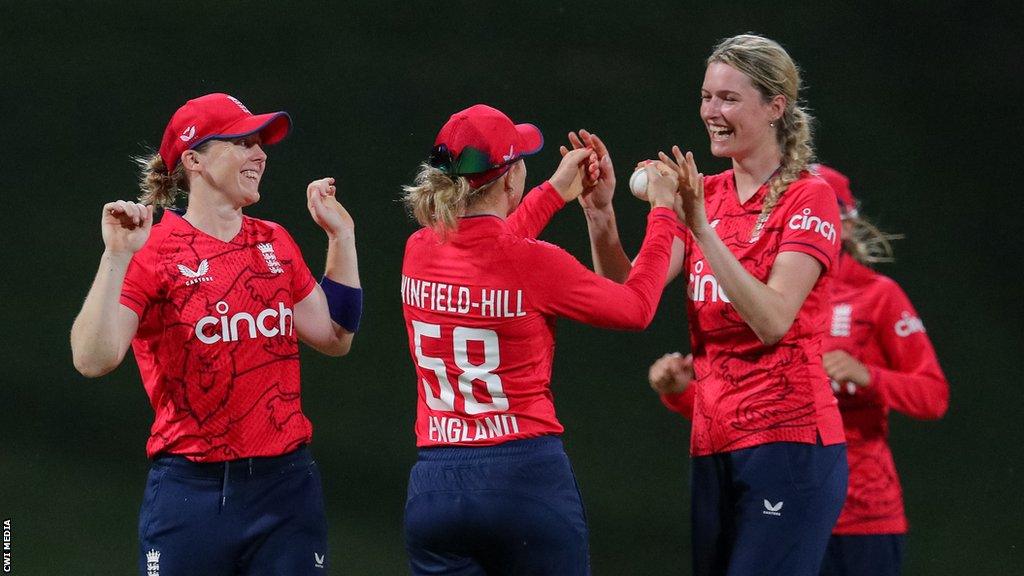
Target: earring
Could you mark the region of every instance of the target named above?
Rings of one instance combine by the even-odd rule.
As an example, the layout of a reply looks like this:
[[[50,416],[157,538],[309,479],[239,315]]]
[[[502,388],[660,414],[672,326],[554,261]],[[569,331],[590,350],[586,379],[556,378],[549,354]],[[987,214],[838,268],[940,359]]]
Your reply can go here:
[[[774,128],[775,126],[775,122],[773,121],[772,120],[769,124],[770,127]]]

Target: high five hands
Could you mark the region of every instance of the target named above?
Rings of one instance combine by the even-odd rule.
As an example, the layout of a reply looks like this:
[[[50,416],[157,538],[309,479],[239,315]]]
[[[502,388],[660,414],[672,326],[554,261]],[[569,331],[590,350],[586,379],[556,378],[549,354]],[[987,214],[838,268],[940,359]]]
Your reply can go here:
[[[568,137],[572,152],[564,145],[559,148],[563,156],[581,149],[592,149],[597,161],[590,164],[582,182],[583,190],[579,198],[580,204],[587,210],[610,210],[616,182],[613,165],[606,145],[597,135],[581,129],[578,133],[570,132]],[[677,177],[675,171],[659,162],[652,166],[643,165],[648,172],[648,193],[641,198],[655,206],[672,207],[678,203],[675,193]]]

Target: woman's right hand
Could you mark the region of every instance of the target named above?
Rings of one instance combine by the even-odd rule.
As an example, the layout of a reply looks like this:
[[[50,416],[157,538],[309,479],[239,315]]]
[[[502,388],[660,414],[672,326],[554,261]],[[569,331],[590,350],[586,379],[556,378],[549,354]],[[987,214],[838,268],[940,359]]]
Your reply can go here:
[[[597,177],[598,169],[597,165],[598,161],[597,155],[592,149],[584,147],[577,149],[564,151],[562,159],[554,174],[548,180],[566,203],[580,196],[584,190],[584,172],[587,172],[587,179],[592,180]]]
[[[663,207],[674,209],[679,198],[676,192],[678,185],[676,173],[662,162],[649,162],[643,168],[647,173],[647,180],[646,199],[653,207]]]
[[[682,355],[678,352],[663,355],[649,367],[649,381],[651,388],[660,394],[676,394],[684,392],[694,378],[692,354]]]
[[[130,255],[141,249],[147,240],[153,224],[153,206],[128,201],[120,200],[104,204],[101,222],[102,237],[107,251],[112,253]]]
[[[603,142],[597,135],[582,129],[577,133],[572,132],[568,133],[568,139],[573,150],[589,148],[595,152],[586,168],[582,192],[579,198],[579,202],[585,210],[597,210],[602,211],[610,209],[616,183],[614,169],[607,148]],[[570,150],[564,145],[559,148],[563,156]]]

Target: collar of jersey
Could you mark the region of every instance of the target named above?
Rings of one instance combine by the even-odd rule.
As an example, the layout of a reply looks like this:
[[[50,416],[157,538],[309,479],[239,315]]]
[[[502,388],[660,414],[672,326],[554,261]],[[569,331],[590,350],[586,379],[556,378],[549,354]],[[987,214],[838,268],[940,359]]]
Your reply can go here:
[[[166,220],[167,225],[175,229],[180,229],[196,233],[223,244],[238,244],[245,241],[242,239],[246,236],[249,220],[247,216],[243,215],[243,222],[238,234],[229,241],[224,241],[210,235],[194,226],[187,220],[184,217],[185,210],[178,208],[166,208],[164,216],[159,223],[163,224]]]
[[[495,236],[508,232],[507,222],[499,216],[490,214],[478,214],[480,215],[462,216],[458,218],[458,227],[454,234],[454,238],[480,236]]]
[[[763,183],[751,197],[744,203],[740,202],[735,184],[734,174],[734,170],[728,170],[725,174],[723,190],[727,195],[731,202],[747,213],[760,213],[763,206],[763,202],[768,190],[768,182]]]

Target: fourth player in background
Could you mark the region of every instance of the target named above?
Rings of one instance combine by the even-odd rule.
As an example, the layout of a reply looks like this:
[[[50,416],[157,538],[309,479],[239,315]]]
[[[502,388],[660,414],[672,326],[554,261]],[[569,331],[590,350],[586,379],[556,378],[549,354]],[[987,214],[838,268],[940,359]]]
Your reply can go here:
[[[908,527],[899,480],[888,440],[888,413],[892,409],[917,419],[940,419],[948,407],[948,385],[924,326],[905,293],[893,280],[872,270],[868,265],[893,259],[888,237],[860,214],[846,177],[831,168],[818,165],[817,171],[836,191],[843,220],[843,250],[831,294],[832,313],[824,348],[824,363],[839,402],[847,438],[850,479],[846,502],[832,534],[822,568],[822,576],[897,576],[901,569],[905,536]]]

